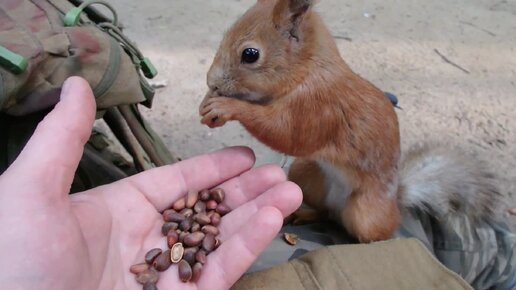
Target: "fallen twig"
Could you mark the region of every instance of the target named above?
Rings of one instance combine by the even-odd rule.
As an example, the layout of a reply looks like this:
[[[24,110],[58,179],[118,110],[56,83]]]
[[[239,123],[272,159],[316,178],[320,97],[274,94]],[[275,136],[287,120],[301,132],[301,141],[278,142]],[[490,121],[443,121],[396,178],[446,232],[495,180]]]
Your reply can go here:
[[[443,60],[444,61],[449,64],[459,69],[465,73],[469,74],[470,72],[459,65],[455,63],[450,60],[445,56],[441,53],[440,53],[438,49],[434,49],[435,53],[437,53]]]
[[[352,38],[344,36],[336,35],[334,35],[334,38],[337,39],[342,39],[347,41],[352,42]]]
[[[496,34],[486,29],[479,27],[472,23],[464,21],[459,21],[459,23],[467,25],[482,31],[494,37],[496,36]]]

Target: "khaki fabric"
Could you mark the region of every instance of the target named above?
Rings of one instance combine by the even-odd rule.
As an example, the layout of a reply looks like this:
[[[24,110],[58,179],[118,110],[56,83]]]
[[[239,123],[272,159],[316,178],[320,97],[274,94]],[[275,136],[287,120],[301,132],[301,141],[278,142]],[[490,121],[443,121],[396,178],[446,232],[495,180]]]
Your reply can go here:
[[[429,289],[458,290],[473,289],[455,273],[449,270],[439,263],[417,239],[396,239],[388,241],[369,244],[327,246],[308,253],[287,263],[262,271],[249,274],[241,278],[232,288],[233,290],[266,289],[297,290],[301,289],[350,290],[368,290],[379,289],[420,290]]]

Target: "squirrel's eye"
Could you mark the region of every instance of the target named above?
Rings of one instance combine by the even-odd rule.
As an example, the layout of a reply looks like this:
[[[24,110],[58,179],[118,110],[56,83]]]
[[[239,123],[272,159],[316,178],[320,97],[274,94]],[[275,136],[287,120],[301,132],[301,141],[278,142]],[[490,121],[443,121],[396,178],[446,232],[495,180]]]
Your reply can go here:
[[[250,64],[255,62],[259,59],[260,55],[260,53],[258,49],[254,48],[247,48],[243,50],[241,58],[242,63],[246,63]]]

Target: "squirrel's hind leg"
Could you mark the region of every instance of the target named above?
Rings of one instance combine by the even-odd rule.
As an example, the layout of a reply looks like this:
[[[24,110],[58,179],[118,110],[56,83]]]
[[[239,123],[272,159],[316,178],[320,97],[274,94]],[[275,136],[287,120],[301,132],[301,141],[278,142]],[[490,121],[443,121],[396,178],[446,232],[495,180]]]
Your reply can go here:
[[[298,185],[301,189],[303,193],[303,203],[311,208],[301,208],[294,212],[293,214],[286,218],[286,223],[291,222],[294,224],[305,224],[318,222],[327,220],[328,215],[324,206],[325,192],[325,177],[323,172],[316,161],[304,158],[296,158],[290,168],[288,175],[288,179]]]
[[[382,182],[376,177],[367,175],[361,177],[359,186],[352,192],[347,201],[345,207],[341,214],[342,223],[350,234],[356,237],[361,242],[367,242],[391,239],[393,234],[400,224],[401,216],[398,204],[397,192],[388,193],[390,185]]]

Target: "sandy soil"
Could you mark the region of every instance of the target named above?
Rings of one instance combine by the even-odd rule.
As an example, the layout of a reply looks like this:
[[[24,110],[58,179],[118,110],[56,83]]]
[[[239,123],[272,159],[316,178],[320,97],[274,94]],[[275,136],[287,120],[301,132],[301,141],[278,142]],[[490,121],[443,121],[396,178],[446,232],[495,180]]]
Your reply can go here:
[[[398,94],[403,111],[399,111],[403,149],[417,142],[434,141],[460,146],[465,150],[475,152],[487,160],[498,175],[502,192],[509,197],[508,205],[516,206],[516,86],[516,2],[504,0],[444,0],[428,1],[374,0],[362,1],[340,0],[322,0],[317,6],[336,38],[342,55],[355,71],[383,89]],[[238,124],[232,123],[222,128],[213,130],[199,124],[197,108],[206,89],[205,76],[223,33],[255,0],[163,0],[141,1],[111,0],[126,27],[126,32],[159,69],[158,81],[166,81],[168,85],[158,91],[154,108],[144,112],[151,123],[162,136],[170,149],[185,158],[225,146],[245,144],[257,150],[258,163],[280,162],[281,156],[269,150],[250,137]]]

